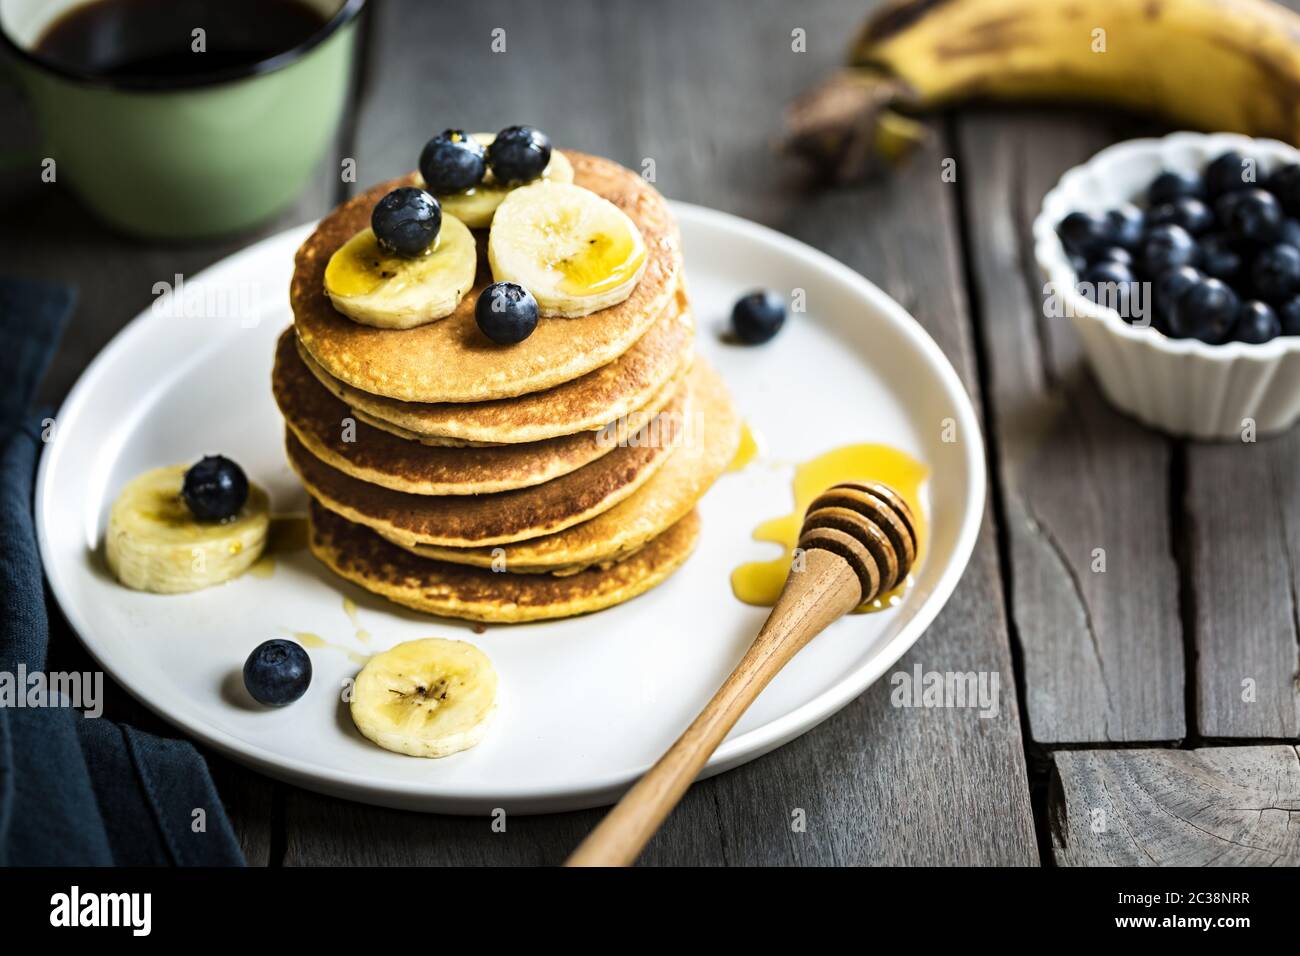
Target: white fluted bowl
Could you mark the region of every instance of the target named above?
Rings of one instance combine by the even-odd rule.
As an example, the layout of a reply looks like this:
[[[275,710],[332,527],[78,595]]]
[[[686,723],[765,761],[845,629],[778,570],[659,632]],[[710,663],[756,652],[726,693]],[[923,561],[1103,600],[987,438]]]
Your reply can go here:
[[[1113,309],[1096,305],[1075,291],[1076,274],[1056,231],[1057,224],[1072,210],[1100,213],[1130,201],[1143,207],[1147,186],[1164,169],[1199,171],[1216,156],[1232,148],[1257,160],[1259,182],[1278,166],[1300,160],[1300,151],[1279,141],[1237,135],[1179,132],[1160,138],[1133,139],[1105,148],[1086,163],[1068,170],[1045,197],[1033,227],[1036,260],[1046,279],[1058,294],[1079,335],[1093,372],[1109,402],[1149,425],[1180,436],[1202,439],[1237,439],[1249,429],[1260,435],[1285,430],[1300,417],[1300,336],[1282,336],[1262,345],[1234,342],[1213,346],[1194,339],[1171,339],[1153,328],[1128,325]]]

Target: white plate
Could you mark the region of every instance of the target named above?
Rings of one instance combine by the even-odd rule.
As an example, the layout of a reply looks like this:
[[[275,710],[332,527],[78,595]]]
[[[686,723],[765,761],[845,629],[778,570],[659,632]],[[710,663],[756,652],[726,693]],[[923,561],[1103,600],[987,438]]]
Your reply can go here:
[[[985,500],[984,454],[975,414],[955,372],[931,339],[900,306],[856,273],[810,247],[742,219],[677,203],[701,348],[723,373],[743,413],[766,444],[768,458],[722,478],[702,503],[703,534],[695,555],[668,583],[620,607],[571,620],[473,630],[464,623],[418,616],[332,577],[306,552],[280,558],[275,572],[187,596],[134,593],[113,583],[98,548],[112,498],[129,478],[145,469],[219,452],[231,456],[270,491],[276,511],[302,511],[306,499],[283,459],[282,424],[268,388],[274,340],[291,319],[287,299],[293,252],[310,229],[295,229],[258,243],[190,279],[178,300],[206,307],[208,317],[150,309],[125,328],[89,367],[63,406],[41,465],[36,506],[42,554],[53,592],[90,652],[112,676],[160,715],[206,743],[273,776],[323,792],[384,805],[452,813],[545,812],[608,804],[672,742],[742,654],[767,612],[738,602],[729,590],[729,572],[741,561],[770,558],[772,549],[749,538],[759,521],[790,511],[792,464],[855,442],[888,442],[928,463],[931,539],[914,587],[900,608],[840,620],[804,650],[760,697],[714,756],[706,773],[732,768],[793,739],[849,702],[886,671],[929,625],[954,588],[973,548]],[[241,689],[241,664],[255,644],[305,631],[360,653],[435,634],[473,641],[489,654],[500,673],[500,708],[479,747],[438,761],[389,754],[359,737],[340,699],[340,688],[358,669],[347,653],[330,647],[311,651],[315,677],[306,697],[281,711],[254,707]],[[806,291],[807,314],[794,314],[778,338],[764,347],[725,346],[718,338],[735,297],[754,286]],[[354,600],[371,644],[361,643],[343,599]]]

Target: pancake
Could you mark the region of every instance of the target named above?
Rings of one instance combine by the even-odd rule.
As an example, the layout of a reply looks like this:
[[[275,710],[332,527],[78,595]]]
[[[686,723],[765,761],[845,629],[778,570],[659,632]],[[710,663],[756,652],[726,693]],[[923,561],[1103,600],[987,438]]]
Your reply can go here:
[[[475,403],[416,403],[399,401],[361,391],[329,375],[302,346],[298,347],[309,369],[334,395],[349,405],[360,419],[398,434],[432,444],[491,444],[533,442],[596,428],[647,404],[663,385],[688,367],[693,352],[694,322],[684,290],[680,286],[666,313],[625,353],[612,362],[562,385],[515,398]]]
[[[692,441],[674,450],[666,463],[634,494],[596,517],[556,533],[495,548],[460,549],[425,545],[409,545],[409,550],[422,557],[485,568],[503,568],[512,573],[573,574],[594,566],[603,568],[630,556],[684,517],[734,459],[740,441],[740,420],[721,377],[701,359],[697,359],[691,377],[695,430]]]
[[[481,259],[476,285],[449,317],[410,329],[382,329],[354,323],[334,309],[324,291],[323,276],[329,257],[351,236],[368,225],[373,205],[394,187],[415,182],[416,174],[373,187],[328,214],[298,251],[290,293],[296,331],[305,348],[328,374],[362,391],[410,402],[477,402],[517,396],[561,385],[611,362],[630,349],[666,310],[675,292],[681,264],[680,237],[665,200],[645,179],[611,161],[581,153],[565,152],[574,167],[574,182],[603,196],[624,211],[638,227],[646,243],[647,265],[643,277],[625,302],[580,318],[543,318],[529,339],[508,348],[491,343],[478,329],[473,315],[478,294],[492,280]]]
[[[272,378],[273,394],[290,431],[314,457],[354,478],[414,495],[461,495],[491,493],[537,485],[573,471],[612,451],[615,445],[595,430],[533,443],[466,448],[432,447],[399,437],[352,418],[351,410],[322,386],[300,359],[291,328],[283,333],[278,344]],[[627,428],[637,431],[668,404],[677,389],[675,381],[663,386],[647,406],[627,416]]]
[[[402,544],[436,544],[463,547],[502,544],[553,533],[596,516],[631,495],[666,461],[673,449],[668,441],[643,440],[645,431],[580,469],[538,485],[494,494],[467,496],[423,496],[404,493],[358,480],[326,464],[309,452],[289,429],[285,432],[288,459],[311,496],[350,521],[365,525]],[[682,422],[691,408],[689,393],[685,390],[672,400],[656,420]]]
[[[368,529],[349,522],[312,501],[309,513],[309,545],[314,555],[334,573],[400,605],[433,614],[486,622],[511,623],[573,616],[603,609],[633,598],[662,582],[686,560],[698,539],[699,516],[692,511],[632,557],[605,570],[591,570],[566,577],[502,573],[423,559],[390,543]]]

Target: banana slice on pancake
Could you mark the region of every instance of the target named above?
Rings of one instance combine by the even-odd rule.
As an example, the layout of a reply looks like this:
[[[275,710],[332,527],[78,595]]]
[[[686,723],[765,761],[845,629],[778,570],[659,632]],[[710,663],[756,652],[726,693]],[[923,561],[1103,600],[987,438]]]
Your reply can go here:
[[[324,276],[325,291],[338,311],[359,323],[380,328],[405,329],[425,324],[450,315],[473,285],[477,266],[477,254],[473,235],[464,223],[444,211],[437,241],[425,254],[410,259],[381,250],[373,231],[368,227],[355,235],[336,251],[327,265]]]
[[[534,295],[542,315],[572,317],[584,316],[626,301],[645,272],[647,259],[645,241],[634,223],[621,209],[602,197],[577,185],[543,181],[516,189],[502,202],[495,216],[489,238],[488,256],[494,280],[520,283]]]
[[[386,750],[413,756],[442,757],[473,747],[481,740],[496,705],[498,677],[489,658],[473,644],[454,640],[430,638],[405,642],[371,658],[358,675],[353,688],[350,709],[354,723],[363,735]]]
[[[450,213],[472,229],[488,228],[500,203],[518,186],[508,186],[497,183],[489,170],[482,183],[462,192],[437,196],[445,215]],[[558,150],[554,150],[549,163],[540,176],[540,180],[567,183],[573,182],[574,171],[570,161]],[[495,133],[473,133],[473,137],[486,147],[494,141]]]

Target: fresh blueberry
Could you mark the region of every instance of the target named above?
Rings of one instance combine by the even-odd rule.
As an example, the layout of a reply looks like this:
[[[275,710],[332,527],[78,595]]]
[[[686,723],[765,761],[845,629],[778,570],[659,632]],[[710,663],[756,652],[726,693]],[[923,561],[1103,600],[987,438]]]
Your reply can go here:
[[[1300,214],[1300,164],[1291,163],[1278,168],[1266,179],[1265,188],[1276,197],[1287,213],[1294,216]]]
[[[1171,170],[1166,170],[1158,175],[1149,185],[1147,197],[1149,205],[1153,207],[1172,202],[1180,198],[1187,197],[1201,198],[1204,194],[1204,186],[1200,177],[1197,173]]]
[[[540,131],[526,126],[512,126],[500,131],[486,151],[487,162],[496,180],[504,184],[520,183],[534,179],[541,175],[550,161],[552,146],[548,137]]]
[[[1134,261],[1131,252],[1126,248],[1118,245],[1102,248],[1092,258],[1092,263],[1115,262],[1131,267]]]
[[[498,345],[511,345],[523,341],[531,335],[537,326],[539,313],[538,305],[533,295],[521,285],[511,282],[496,282],[485,288],[476,302],[475,315],[478,326],[485,336]]]
[[[371,226],[380,246],[386,251],[405,257],[420,256],[436,239],[441,227],[442,212],[439,202],[425,190],[414,187],[400,187],[386,194],[375,206],[371,216]]]
[[[1106,219],[1096,214],[1079,211],[1070,213],[1062,219],[1057,228],[1058,234],[1067,250],[1085,257],[1090,257],[1099,250],[1115,243],[1110,235]]]
[[[758,290],[748,293],[735,302],[731,315],[731,326],[736,337],[742,342],[748,344],[759,344],[767,342],[779,332],[786,318],[786,308],[781,298],[771,291]]]
[[[299,644],[283,639],[273,639],[260,644],[248,657],[243,668],[244,684],[251,696],[258,702],[268,706],[283,706],[298,700],[306,691],[312,679],[312,667],[309,655]]]
[[[1198,250],[1195,242],[1191,235],[1179,225],[1166,224],[1155,227],[1148,231],[1141,247],[1139,263],[1147,275],[1157,276],[1166,271],[1181,266],[1194,264]]]
[[[1262,344],[1280,335],[1282,331],[1278,316],[1268,304],[1255,300],[1240,304],[1232,330],[1231,337],[1238,341],[1256,344]]]
[[[1196,269],[1189,266],[1184,266],[1168,270],[1157,277],[1153,285],[1154,302],[1156,317],[1162,329],[1167,330],[1167,317],[1175,308],[1182,295],[1202,280],[1205,276]]]
[[[1240,191],[1220,209],[1216,206],[1216,211],[1230,238],[1237,241],[1264,243],[1274,241],[1280,233],[1283,217],[1281,206],[1272,194],[1257,188],[1247,188]]]
[[[1300,249],[1286,244],[1278,243],[1261,250],[1251,264],[1250,276],[1255,293],[1266,301],[1277,302],[1287,299],[1300,289]]]
[[[1283,220],[1280,232],[1279,241],[1300,248],[1300,220],[1288,217]]]
[[[1247,163],[1241,152],[1233,150],[1222,154],[1209,163],[1204,172],[1204,179],[1207,193],[1212,198],[1231,192],[1252,187],[1253,182],[1246,179]]]
[[[1242,266],[1242,257],[1229,241],[1226,235],[1221,233],[1213,233],[1202,237],[1198,240],[1200,268],[1207,274],[1229,283],[1238,276]]]
[[[249,483],[245,474],[238,464],[222,456],[205,456],[185,473],[180,495],[193,515],[200,520],[223,520],[237,515],[249,496]]]
[[[1300,296],[1296,296],[1279,306],[1277,312],[1281,325],[1281,335],[1300,335]]]
[[[1145,226],[1145,218],[1141,210],[1129,203],[1105,212],[1103,233],[1110,244],[1132,251],[1137,247],[1141,240]]]
[[[1239,303],[1238,295],[1219,279],[1206,278],[1181,295],[1167,314],[1170,334],[1177,338],[1195,337],[1209,344],[1219,344],[1226,340],[1235,319]]]
[[[1146,221],[1149,226],[1171,223],[1181,226],[1194,236],[1207,232],[1213,227],[1215,220],[1214,214],[1206,204],[1199,199],[1190,197],[1181,198],[1154,208],[1147,214]]]
[[[428,141],[422,150],[419,161],[419,170],[428,189],[434,193],[443,195],[462,191],[477,185],[482,179],[486,171],[485,151],[481,143],[463,131],[448,129]]]

